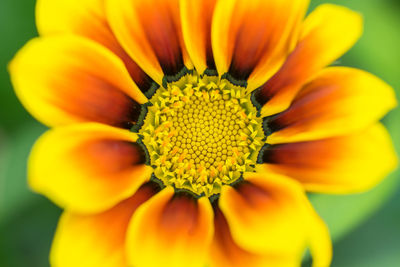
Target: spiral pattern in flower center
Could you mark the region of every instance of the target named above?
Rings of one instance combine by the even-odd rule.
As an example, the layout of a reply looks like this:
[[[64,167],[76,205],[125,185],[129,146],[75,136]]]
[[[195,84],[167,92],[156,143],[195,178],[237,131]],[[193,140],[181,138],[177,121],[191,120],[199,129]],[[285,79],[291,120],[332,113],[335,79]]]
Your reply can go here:
[[[150,101],[152,105],[148,109],[148,113],[144,124],[139,133],[143,135],[143,141],[149,152],[152,165],[155,169],[155,176],[166,185],[171,185],[178,189],[186,189],[198,195],[212,196],[219,193],[222,185],[231,184],[238,180],[243,172],[253,171],[258,153],[261,147],[264,136],[261,125],[262,121],[256,114],[256,110],[251,103],[249,96],[245,93],[245,88],[233,85],[228,80],[207,76],[200,77],[195,74],[186,74],[178,82],[168,83],[166,88],[160,88]]]

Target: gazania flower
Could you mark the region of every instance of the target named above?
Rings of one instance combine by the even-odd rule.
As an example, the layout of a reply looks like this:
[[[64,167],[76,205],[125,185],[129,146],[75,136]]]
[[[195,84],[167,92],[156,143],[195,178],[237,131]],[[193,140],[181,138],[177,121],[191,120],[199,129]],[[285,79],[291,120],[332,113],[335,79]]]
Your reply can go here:
[[[397,161],[387,131],[377,121],[397,104],[391,86],[361,70],[343,67],[327,67],[353,45],[362,33],[362,20],[360,15],[343,7],[332,5],[322,5],[305,17],[309,1],[303,0],[91,0],[38,0],[37,21],[40,37],[29,42],[18,54],[10,66],[12,80],[20,100],[35,118],[52,128],[34,146],[29,162],[29,183],[34,190],[45,195],[65,210],[58,227],[51,254],[51,264],[56,267],[159,267],[232,267],[299,266],[305,249],[310,248],[314,266],[324,267],[330,264],[331,249],[328,231],[307,200],[306,191],[325,193],[352,193],[371,188],[396,167]]]

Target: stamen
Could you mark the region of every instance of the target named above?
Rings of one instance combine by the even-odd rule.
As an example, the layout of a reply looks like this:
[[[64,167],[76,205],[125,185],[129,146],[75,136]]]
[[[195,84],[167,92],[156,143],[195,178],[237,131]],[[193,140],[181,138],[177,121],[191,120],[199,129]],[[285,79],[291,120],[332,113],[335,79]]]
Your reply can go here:
[[[151,165],[155,167],[155,174],[166,186],[170,185],[178,189],[189,190],[198,195],[205,195],[209,197],[220,192],[222,185],[235,183],[241,176],[243,172],[254,171],[258,153],[262,145],[264,137],[262,126],[262,120],[256,116],[257,111],[250,101],[250,96],[246,94],[244,87],[234,85],[227,80],[209,76],[200,77],[194,72],[190,72],[177,81],[166,84],[166,88],[160,88],[150,101],[153,105],[148,108],[148,115],[139,133],[143,136],[143,142],[149,151],[151,161]]]

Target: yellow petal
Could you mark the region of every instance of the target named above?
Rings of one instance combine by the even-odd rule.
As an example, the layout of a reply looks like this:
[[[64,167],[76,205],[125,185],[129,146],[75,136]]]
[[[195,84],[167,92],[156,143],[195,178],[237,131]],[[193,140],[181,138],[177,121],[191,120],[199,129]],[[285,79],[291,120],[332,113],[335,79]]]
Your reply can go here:
[[[186,195],[174,195],[174,189],[167,187],[149,201],[140,207],[134,215],[128,231],[127,250],[129,262],[132,266],[149,267],[157,267],[161,266],[176,267],[204,267],[206,258],[213,233],[212,217],[213,218],[211,205],[208,199],[204,197],[196,200]]]
[[[284,176],[267,173],[245,173],[245,182],[234,187],[225,187],[221,194],[219,205],[226,219],[232,235],[232,239],[240,246],[246,250],[256,254],[267,255],[276,260],[276,266],[294,266],[298,265],[305,249],[309,246],[314,260],[314,267],[329,266],[331,258],[331,244],[328,231],[313,209],[300,184]],[[319,247],[316,245],[321,242]]]
[[[332,242],[330,236],[329,230],[326,224],[322,220],[312,207],[310,202],[308,206],[309,210],[308,230],[309,234],[308,243],[313,260],[312,263],[312,267],[329,267],[332,260]]]
[[[309,1],[307,0],[273,0],[269,1],[259,0],[250,1],[236,0],[221,0],[217,2],[212,27],[212,44],[216,66],[220,76],[228,72],[237,80],[248,80],[248,86],[250,91],[262,85],[276,72],[283,62],[291,48],[292,43],[297,37],[296,33],[306,11]]]
[[[36,5],[36,22],[39,34],[44,36],[58,34],[72,33],[84,36],[97,41],[100,41],[102,37],[109,37],[107,30],[104,12],[104,0],[84,0],[86,1],[71,0],[67,1],[63,0],[37,0]]]
[[[119,41],[128,53],[139,65],[143,70],[159,84],[161,84],[164,75],[175,75],[183,68],[188,59],[184,46],[180,20],[179,0],[106,0],[106,7],[108,20],[114,33]]]
[[[290,255],[269,253],[262,254],[258,254],[247,251],[237,245],[233,239],[231,234],[227,220],[219,208],[215,208],[214,224],[215,232],[213,242],[210,251],[210,267],[241,267],[245,266],[258,267],[298,267],[301,260],[301,254]]]
[[[29,112],[40,121],[49,126],[67,125],[71,123],[92,121],[104,123],[121,127],[137,122],[141,111],[141,104],[146,103],[148,100],[132,81],[121,60],[101,45],[85,38],[69,35],[34,39],[21,49],[11,63],[10,68],[11,79],[18,97]]]
[[[143,92],[147,92],[152,86],[152,79],[144,72],[139,67],[124,50],[119,43],[112,32],[106,18],[104,0],[86,0],[82,1],[76,0],[38,0],[36,6],[36,18],[38,31],[41,36],[49,36],[59,34],[74,34],[88,38],[105,46],[118,56],[125,64],[125,66],[134,81]]]
[[[314,141],[296,143],[273,145],[264,150],[262,158],[263,162],[261,170],[272,173],[284,174],[297,180],[303,184],[307,190],[312,191],[330,193],[352,193],[366,190],[371,188],[381,181],[387,175],[396,168],[398,160],[388,133],[381,124],[377,124],[369,128],[349,135]]]
[[[215,69],[215,64],[214,62],[211,44],[211,26],[216,0],[181,0],[180,3],[183,36],[188,53],[198,73],[203,73],[207,68],[211,69]]]
[[[284,64],[278,72],[264,85],[259,90],[256,94],[257,101],[263,106],[262,111],[262,115],[267,116],[278,113],[288,108],[294,97],[304,84],[317,72],[337,59],[353,46],[362,34],[363,24],[361,15],[344,7],[329,4],[325,4],[316,8],[305,20],[301,28],[300,38],[295,49],[289,56]]]
[[[322,71],[307,85],[300,92],[296,97],[289,109],[270,120],[269,126],[273,133],[267,139],[268,144],[284,143],[314,140],[348,134],[364,128],[374,123],[384,116],[387,112],[396,107],[397,103],[394,90],[384,82],[373,75],[361,70],[343,67],[331,67]]]
[[[270,174],[267,175],[255,174],[248,174],[245,178],[246,182],[239,184],[236,188],[230,187],[224,187],[221,194],[219,205],[227,220],[234,240],[242,247],[246,250],[261,254],[268,253],[288,254],[297,253],[301,253],[304,248],[306,243],[305,218],[304,203],[306,200],[304,193],[299,185],[282,176]]]
[[[150,184],[146,184],[137,191],[134,196],[130,197],[109,210],[101,213],[88,215],[66,211],[60,219],[53,243],[50,258],[51,265],[54,267],[122,267],[128,267],[125,250],[125,242],[127,229],[132,216],[136,209],[156,193],[158,189]]]
[[[28,173],[29,183],[32,189],[47,196],[58,205],[69,210],[80,212],[95,212],[102,211],[131,196],[151,176],[152,168],[144,164],[146,160],[146,156],[141,146],[136,143],[138,137],[135,133],[104,125],[92,123],[61,127],[50,130],[39,139],[33,148],[28,163]]]

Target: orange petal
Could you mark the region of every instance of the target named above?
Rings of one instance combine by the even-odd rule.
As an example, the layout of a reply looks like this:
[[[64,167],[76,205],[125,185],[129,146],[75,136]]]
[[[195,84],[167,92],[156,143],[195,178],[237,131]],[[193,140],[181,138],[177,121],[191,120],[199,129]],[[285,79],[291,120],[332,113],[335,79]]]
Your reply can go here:
[[[287,144],[272,145],[264,150],[261,158],[264,163],[261,169],[267,172],[277,173],[286,175],[296,179],[303,184],[307,190],[319,192],[334,193],[348,193],[362,191],[373,187],[384,178],[387,174],[395,169],[397,165],[397,158],[388,133],[382,125],[378,124],[365,130],[349,135],[321,140]]]
[[[217,208],[215,211],[214,225],[215,231],[214,237],[210,252],[211,254],[210,263],[210,267],[241,267],[245,266],[258,267],[298,267],[301,260],[301,255],[256,254],[245,250],[236,244],[231,235],[228,223],[222,212]]]
[[[70,0],[38,0],[36,7],[36,18],[38,30],[41,36],[48,36],[58,34],[67,34],[71,33],[85,37],[95,41],[103,45],[119,56],[124,63],[129,73],[134,81],[144,93],[151,89],[153,83],[150,77],[144,72],[140,68],[130,57],[124,50],[119,43],[112,32],[106,18],[104,0],[92,0],[88,1]]]
[[[52,129],[43,135],[34,146],[28,164],[28,173],[30,186],[36,191],[45,195],[62,207],[73,211],[84,212],[99,212],[111,207],[132,195],[151,176],[152,168],[144,164],[147,159],[145,152],[137,142],[138,137],[135,133],[101,124],[89,123],[87,124],[79,124]]]
[[[220,76],[227,72],[237,80],[248,80],[249,91],[262,85],[276,72],[283,62],[291,48],[292,43],[297,37],[296,33],[306,11],[309,1],[307,0],[273,0],[269,1],[261,0],[244,1],[240,0],[220,0],[217,3],[213,20],[212,29],[212,44],[216,66]]]
[[[235,188],[231,187],[224,187],[221,193],[219,205],[227,220],[234,240],[242,247],[246,250],[261,254],[270,253],[284,254],[287,253],[297,253],[301,254],[306,245],[306,224],[304,202],[307,200],[300,186],[286,178],[278,175],[269,174],[263,176],[259,174],[248,174],[245,178],[245,182],[238,184]]]
[[[216,69],[212,51],[211,38],[211,26],[216,0],[181,0],[180,5],[183,35],[187,50],[194,65],[199,73],[203,73],[207,68],[212,69]]]
[[[267,143],[272,144],[304,141],[322,139],[350,133],[360,130],[374,123],[384,116],[387,112],[395,107],[397,103],[394,90],[388,85],[378,78],[366,72],[356,69],[341,67],[333,67],[322,70],[316,78],[303,88],[303,89],[296,97],[289,109],[273,118],[269,121],[268,126],[273,133],[267,138]]]
[[[127,52],[141,67],[148,74],[158,83],[161,84],[163,75],[175,75],[182,69],[187,58],[187,54],[184,49],[180,20],[179,0],[106,0],[106,5],[108,20],[115,35]]]
[[[80,266],[89,267],[129,267],[126,257],[125,246],[126,234],[129,223],[134,212],[140,205],[157,193],[158,188],[151,184],[144,184],[133,196],[117,205],[109,210],[102,213],[90,215],[75,213],[67,211],[61,217],[53,243],[50,258],[51,265],[57,267],[76,267]]]
[[[128,230],[128,234],[127,247],[129,263],[133,266],[148,267],[157,267],[161,266],[176,267],[204,267],[208,250],[213,234],[213,227],[212,223],[213,213],[211,206],[208,199],[204,197],[196,200],[190,196],[181,194],[175,195],[173,188],[167,187],[153,198],[139,208],[134,215]]]
[[[141,111],[141,104],[146,103],[148,100],[132,81],[123,64],[118,57],[102,46],[85,38],[67,35],[52,37],[40,38],[30,41],[16,56],[10,65],[11,78],[18,96],[23,104],[32,115],[48,126],[54,126],[80,122],[94,121],[121,127],[128,127],[138,121]]]
[[[354,45],[361,35],[363,26],[361,15],[344,7],[329,4],[325,4],[320,6],[307,17],[302,26],[300,38],[295,49],[290,55],[280,70],[264,85],[257,91],[256,96],[257,102],[264,106],[262,109],[262,115],[267,116],[278,113],[288,108],[294,97],[304,84],[316,73],[324,67],[334,61],[342,55]]]
[[[265,173],[246,173],[244,177],[245,181],[233,187],[224,187],[219,201],[219,205],[225,217],[233,239],[240,247],[254,254],[268,255],[277,262],[285,266],[292,266],[293,260],[297,260],[298,265],[306,247],[310,245],[315,267],[328,266],[331,259],[331,242],[326,227],[320,220],[311,206],[300,184],[283,176]],[[317,242],[321,242],[320,247],[316,247]]]
[[[312,267],[325,267],[330,266],[332,259],[332,239],[331,241],[329,230],[327,226],[319,216],[314,209],[310,203],[307,204],[310,216],[308,222],[308,228],[309,236],[308,241],[310,252],[312,256]]]

